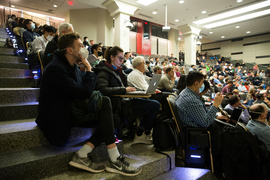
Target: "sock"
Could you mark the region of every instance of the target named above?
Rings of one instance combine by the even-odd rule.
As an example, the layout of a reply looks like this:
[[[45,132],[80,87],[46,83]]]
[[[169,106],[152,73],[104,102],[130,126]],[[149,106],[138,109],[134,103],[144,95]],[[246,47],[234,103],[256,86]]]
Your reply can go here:
[[[81,146],[83,147],[78,151],[79,156],[82,158],[87,158],[88,156],[87,157],[88,153],[89,153],[93,150],[90,146],[85,144],[86,145]]]
[[[144,130],[143,130],[139,128],[140,129],[138,129],[136,134],[138,135],[136,136],[141,136],[143,134]]]
[[[120,156],[119,152],[117,148],[118,147],[115,147],[111,149],[107,149],[109,156],[112,162],[116,162],[118,157]]]

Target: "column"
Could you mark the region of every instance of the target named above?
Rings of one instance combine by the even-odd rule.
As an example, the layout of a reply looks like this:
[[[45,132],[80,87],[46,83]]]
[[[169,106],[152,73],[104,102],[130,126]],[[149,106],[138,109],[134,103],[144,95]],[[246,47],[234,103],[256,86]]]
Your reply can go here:
[[[171,55],[172,52],[175,58],[176,57],[178,60],[179,58],[179,39],[178,41],[179,35],[179,30],[171,29],[168,33],[168,56],[172,56]]]
[[[134,15],[134,13],[138,8],[138,7],[115,0],[107,0],[106,2],[102,4],[102,5],[106,7],[110,14],[110,16],[115,18],[114,23],[114,45],[119,46],[126,52],[129,51],[129,32],[130,32],[129,28],[127,28],[125,24],[129,21],[130,21],[130,16]]]
[[[187,24],[187,25],[180,26],[178,27],[180,31],[181,31],[185,38],[185,63],[189,65],[196,65],[196,38],[199,34],[201,30],[193,26]]]

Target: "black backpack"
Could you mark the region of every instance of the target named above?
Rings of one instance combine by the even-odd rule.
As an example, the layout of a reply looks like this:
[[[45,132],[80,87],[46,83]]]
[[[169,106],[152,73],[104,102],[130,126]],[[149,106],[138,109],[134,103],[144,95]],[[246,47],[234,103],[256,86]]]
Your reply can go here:
[[[7,38],[6,37],[6,42],[4,46],[4,47],[13,48],[13,43],[11,39]]]
[[[175,122],[168,113],[164,112],[160,113],[162,114],[159,114],[156,120],[153,131],[153,140],[154,146],[156,149],[156,151],[169,151],[174,149],[178,144],[178,135]]]

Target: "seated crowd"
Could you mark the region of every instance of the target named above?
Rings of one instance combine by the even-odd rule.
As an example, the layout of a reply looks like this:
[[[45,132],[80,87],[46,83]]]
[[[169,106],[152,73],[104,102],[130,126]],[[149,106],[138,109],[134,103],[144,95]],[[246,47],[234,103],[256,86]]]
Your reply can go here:
[[[250,70],[246,68],[244,62],[233,64],[227,59],[218,59],[214,54],[211,58],[206,54],[197,53],[197,65],[192,65],[187,69],[182,58],[179,62],[172,54],[170,58],[164,58],[161,63],[158,57],[150,57],[146,60],[143,56],[135,56],[130,52],[124,52],[122,48],[117,46],[105,48],[101,43],[95,44],[93,40],[88,41],[88,37],[81,38],[79,34],[75,32],[72,25],[68,23],[59,24],[58,30],[51,26],[36,27],[30,19],[15,19],[17,23],[12,23],[13,31],[17,36],[23,39],[22,45],[26,45],[26,42],[32,42],[32,52],[44,51],[43,64],[45,70],[41,78],[38,114],[36,122],[49,142],[56,146],[64,146],[69,140],[71,128],[75,126],[88,128],[97,126],[98,128],[85,145],[73,155],[69,165],[96,173],[106,170],[111,172],[129,176],[135,176],[143,170],[139,167],[135,167],[126,161],[124,156],[120,155],[116,145],[115,130],[122,125],[122,112],[132,121],[139,115],[141,120],[135,133],[134,143],[153,144],[151,133],[158,115],[162,112],[170,111],[167,102],[167,97],[174,92],[178,94],[175,102],[179,117],[184,127],[209,127],[217,119],[227,120],[226,116],[218,114],[219,109],[224,109],[230,116],[235,108],[243,109],[240,120],[244,125],[264,143],[270,152],[269,134],[270,130],[268,123],[270,111],[270,85],[266,84],[270,75],[270,68],[265,72],[256,65]],[[125,94],[139,90],[147,91],[150,80],[158,73],[161,77],[154,95],[148,98],[124,98]],[[99,166],[92,161],[91,154],[92,150],[104,141],[109,155],[107,166]],[[122,110],[120,114],[115,111],[117,102],[121,102]],[[209,65],[208,58],[217,63],[213,66]],[[208,108],[205,102],[213,103]]]

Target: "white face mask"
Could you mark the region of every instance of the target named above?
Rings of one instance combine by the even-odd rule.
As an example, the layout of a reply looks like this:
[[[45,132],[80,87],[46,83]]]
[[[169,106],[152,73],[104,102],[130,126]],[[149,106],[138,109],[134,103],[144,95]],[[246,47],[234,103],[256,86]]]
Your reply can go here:
[[[53,38],[53,36],[49,35],[46,37],[48,41],[51,41]]]
[[[89,55],[89,51],[85,48],[87,47],[84,47],[80,49],[79,54],[81,54],[83,58],[86,58],[87,59]]]

